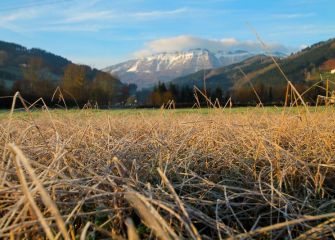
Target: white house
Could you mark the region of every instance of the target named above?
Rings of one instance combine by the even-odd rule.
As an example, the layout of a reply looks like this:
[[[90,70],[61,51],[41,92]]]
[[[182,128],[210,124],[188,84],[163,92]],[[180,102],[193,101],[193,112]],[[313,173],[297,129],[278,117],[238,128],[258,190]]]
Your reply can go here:
[[[335,74],[335,69],[333,69],[332,71],[331,69],[331,74]]]

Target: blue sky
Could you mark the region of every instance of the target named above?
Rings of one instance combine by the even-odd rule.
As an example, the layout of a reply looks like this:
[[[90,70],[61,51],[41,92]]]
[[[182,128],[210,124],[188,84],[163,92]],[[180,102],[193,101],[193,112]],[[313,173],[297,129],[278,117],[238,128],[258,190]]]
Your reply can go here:
[[[86,64],[100,68],[132,58],[163,51],[175,51],[198,47],[206,47],[214,50],[220,48],[227,50],[234,48],[244,48],[251,50],[259,51],[258,43],[255,36],[246,22],[253,26],[272,50],[292,51],[317,42],[335,37],[335,0],[329,0],[172,0],[166,1],[158,0],[22,0],[0,0],[0,40],[18,43],[28,47],[38,47],[68,58],[74,62]]]

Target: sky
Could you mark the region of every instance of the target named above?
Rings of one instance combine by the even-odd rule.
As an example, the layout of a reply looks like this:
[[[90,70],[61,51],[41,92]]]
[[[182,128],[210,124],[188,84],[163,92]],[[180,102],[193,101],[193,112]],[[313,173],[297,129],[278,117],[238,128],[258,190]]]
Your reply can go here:
[[[158,0],[9,0],[0,0],[0,40],[18,43],[29,48],[37,47],[67,58],[76,63],[86,64],[97,68],[101,68],[127,60],[142,57],[156,53],[186,50],[194,48],[206,48],[210,50],[227,50],[242,49],[252,51],[283,51],[290,52],[295,51],[320,41],[335,37],[335,0],[172,0],[166,1]],[[266,44],[267,48],[261,48],[256,32]]]

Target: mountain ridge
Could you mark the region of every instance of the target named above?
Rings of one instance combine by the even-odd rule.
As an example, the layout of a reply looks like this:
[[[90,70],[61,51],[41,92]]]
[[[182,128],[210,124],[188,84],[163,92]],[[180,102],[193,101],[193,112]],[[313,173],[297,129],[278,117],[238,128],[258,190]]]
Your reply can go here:
[[[102,70],[115,75],[124,83],[133,83],[137,84],[139,88],[149,87],[153,86],[159,82],[167,82],[175,78],[191,74],[203,69],[207,69],[216,68],[233,64],[239,62],[258,54],[243,50],[225,51],[219,51],[213,52],[204,48],[196,48],[185,51],[166,52],[158,53],[137,59],[133,59],[128,61],[113,65]],[[286,55],[280,52],[281,56]]]

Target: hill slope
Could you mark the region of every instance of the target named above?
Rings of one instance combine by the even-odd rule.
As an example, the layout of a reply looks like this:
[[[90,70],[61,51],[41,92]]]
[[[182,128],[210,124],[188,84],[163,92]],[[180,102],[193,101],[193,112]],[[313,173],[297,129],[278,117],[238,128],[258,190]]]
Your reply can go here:
[[[240,67],[245,73],[250,73],[254,71],[263,69],[272,63],[270,57],[263,55],[257,55],[241,62],[228,66],[215,69],[202,70],[192,74],[182,77],[173,80],[172,83],[178,86],[191,86],[195,85],[199,87],[199,88],[203,88],[204,78],[206,79],[206,84],[207,88],[213,89],[219,87],[223,89],[230,89],[237,82],[242,78]]]
[[[103,102],[103,104],[120,102],[125,100],[128,93],[128,86],[124,85],[116,78],[109,74],[85,65],[80,65],[74,64],[70,61],[60,56],[35,48],[29,49],[17,44],[0,41],[0,95],[12,95],[12,92],[19,91],[25,96],[29,98],[44,97],[48,97],[55,91],[56,87],[61,85],[68,93],[68,98],[83,102],[90,100]]]
[[[208,88],[213,88],[219,87],[227,91],[243,87],[247,84],[241,70],[241,68],[253,84],[262,84],[268,87],[279,87],[287,84],[282,75],[276,67],[271,58],[263,55],[259,55],[250,58],[239,63],[220,68],[212,69],[205,71],[206,84]],[[318,43],[286,58],[275,58],[289,79],[294,83],[298,84],[309,85],[316,80],[320,80],[320,73],[330,71],[334,65],[335,59],[335,38],[327,41]],[[199,71],[199,72],[175,79],[171,82],[179,86],[191,86],[195,85],[201,88],[203,87],[204,71]]]
[[[24,79],[24,70],[29,64],[33,62],[38,65],[39,70],[42,75],[47,78],[54,81],[59,81],[63,73],[66,66],[72,62],[64,58],[45,51],[40,49],[32,48],[34,49],[28,49],[22,46],[17,44],[0,41],[0,80],[2,80],[6,83],[6,87],[10,89],[15,81]]]

